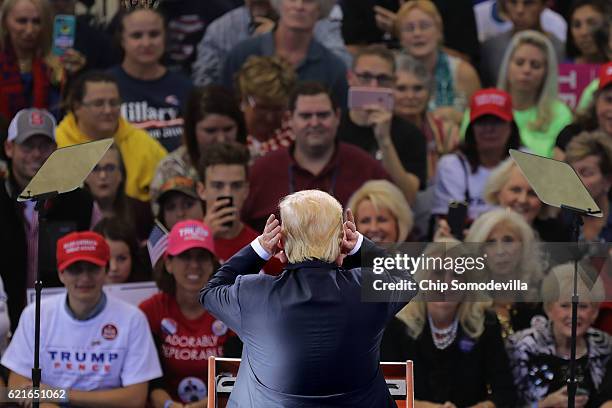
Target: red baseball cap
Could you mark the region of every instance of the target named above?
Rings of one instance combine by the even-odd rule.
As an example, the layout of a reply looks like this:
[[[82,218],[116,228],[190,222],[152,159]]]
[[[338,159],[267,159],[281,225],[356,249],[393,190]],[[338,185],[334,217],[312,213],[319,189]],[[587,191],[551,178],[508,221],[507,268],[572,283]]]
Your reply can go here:
[[[110,258],[110,249],[103,236],[97,233],[90,231],[73,232],[64,236],[57,241],[57,249],[56,253],[57,263],[57,267],[59,271],[63,271],[71,265],[79,261],[84,261],[92,263],[99,266],[106,266]]]
[[[599,83],[598,90],[601,90],[606,87],[612,83],[612,62],[608,62],[600,67],[599,78]]]
[[[471,122],[485,115],[493,115],[503,120],[508,122],[513,120],[512,102],[511,97],[507,92],[493,88],[488,88],[477,91],[473,96],[472,95],[470,109],[470,122]]]
[[[199,221],[193,220],[186,220],[175,224],[168,236],[168,243],[166,251],[167,255],[175,256],[193,248],[201,248],[209,251],[215,256],[214,243],[212,233],[207,225]]]

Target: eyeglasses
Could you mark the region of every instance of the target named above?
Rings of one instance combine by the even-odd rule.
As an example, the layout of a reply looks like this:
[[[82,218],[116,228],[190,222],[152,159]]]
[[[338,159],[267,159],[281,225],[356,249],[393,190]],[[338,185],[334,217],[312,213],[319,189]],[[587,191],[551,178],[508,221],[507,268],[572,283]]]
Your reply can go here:
[[[423,85],[411,85],[413,86],[399,84],[401,85],[397,85],[395,89],[399,92],[406,92],[411,91],[414,93],[419,93],[425,90],[427,88]]]
[[[109,174],[113,173],[118,170],[118,166],[115,164],[110,163],[103,166],[97,165],[96,165],[92,171],[92,173],[94,173],[98,174],[102,172]]]
[[[277,105],[268,105],[257,102],[253,96],[247,96],[247,101],[250,107],[255,110],[263,114],[281,114],[285,111],[285,107],[279,104]]]
[[[355,76],[362,85],[369,85],[375,80],[378,85],[386,87],[390,87],[393,86],[394,80],[395,78],[392,76],[384,74],[379,74],[377,75],[366,71],[362,72],[354,72]]]
[[[82,104],[83,106],[98,109],[102,109],[107,105],[112,109],[116,109],[120,107],[122,103],[121,99],[111,99],[107,100],[101,99],[94,99],[96,100],[88,101],[83,101]]]

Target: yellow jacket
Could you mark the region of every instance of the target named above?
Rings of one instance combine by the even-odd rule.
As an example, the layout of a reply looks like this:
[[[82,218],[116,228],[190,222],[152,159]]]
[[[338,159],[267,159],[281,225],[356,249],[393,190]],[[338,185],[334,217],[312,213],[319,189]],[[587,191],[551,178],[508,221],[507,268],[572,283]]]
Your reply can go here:
[[[126,168],[127,178],[125,185],[125,191],[128,196],[144,201],[149,201],[149,187],[159,161],[168,154],[159,142],[155,140],[144,131],[137,128],[128,123],[124,118],[120,117],[118,128],[114,136],[114,140],[120,151]],[[58,147],[62,147],[93,141],[78,128],[74,115],[70,112],[60,123],[56,130],[56,140]]]

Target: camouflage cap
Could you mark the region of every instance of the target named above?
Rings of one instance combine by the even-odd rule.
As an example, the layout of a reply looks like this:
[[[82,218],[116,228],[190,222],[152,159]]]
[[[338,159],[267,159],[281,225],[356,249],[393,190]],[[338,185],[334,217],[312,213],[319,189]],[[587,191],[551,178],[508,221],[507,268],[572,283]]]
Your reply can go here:
[[[164,200],[168,193],[173,192],[179,192],[191,197],[198,199],[199,198],[196,189],[196,182],[192,179],[187,177],[177,176],[169,179],[162,185],[159,191],[159,194],[156,201],[160,204]]]

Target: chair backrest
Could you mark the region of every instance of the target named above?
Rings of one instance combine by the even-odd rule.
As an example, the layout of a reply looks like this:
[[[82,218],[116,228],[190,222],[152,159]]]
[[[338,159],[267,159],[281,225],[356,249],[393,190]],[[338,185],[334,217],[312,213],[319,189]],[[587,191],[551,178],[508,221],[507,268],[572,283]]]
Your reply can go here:
[[[210,356],[208,359],[208,408],[225,407],[228,401],[236,379],[241,360],[238,358],[225,358]]]
[[[241,359],[235,358],[222,358],[210,356],[208,360],[208,408],[225,408],[237,377]],[[380,365],[384,377],[390,392],[399,407],[414,408],[414,392],[413,369],[413,362],[409,360],[405,362],[381,362]]]
[[[380,365],[384,377],[390,392],[399,408],[400,407],[414,408],[414,392],[413,369],[413,362],[409,360],[405,362],[381,362]]]

